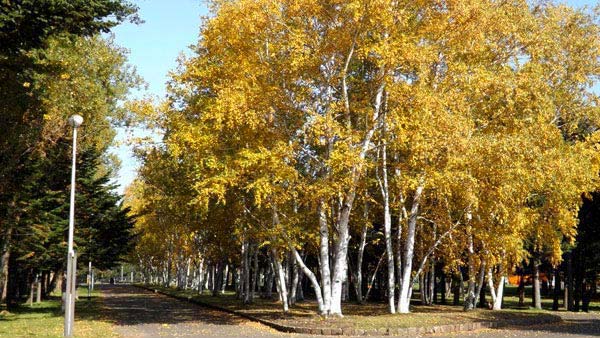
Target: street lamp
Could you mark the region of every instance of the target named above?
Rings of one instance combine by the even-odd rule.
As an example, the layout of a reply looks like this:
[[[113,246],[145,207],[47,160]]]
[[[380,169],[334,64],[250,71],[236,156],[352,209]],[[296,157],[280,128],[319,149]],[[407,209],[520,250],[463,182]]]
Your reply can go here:
[[[79,126],[83,123],[83,118],[79,115],[75,114],[68,119],[69,123],[73,128],[72,164],[71,179],[70,207],[69,214],[68,250],[67,259],[67,272],[65,304],[64,337],[72,337],[73,333],[74,314],[75,306],[76,274],[76,256],[73,247],[74,227],[75,193],[76,163],[76,152],[77,130]]]

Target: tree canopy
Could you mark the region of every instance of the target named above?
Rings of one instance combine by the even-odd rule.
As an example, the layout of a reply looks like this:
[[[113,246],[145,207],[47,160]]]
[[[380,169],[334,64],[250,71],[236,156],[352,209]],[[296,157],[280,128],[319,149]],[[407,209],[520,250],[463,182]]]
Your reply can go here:
[[[349,241],[361,232],[362,222],[356,213],[357,202],[374,204],[367,218],[384,225],[388,268],[396,263],[397,277],[389,268],[390,311],[395,311],[393,290],[398,286],[398,312],[408,312],[412,285],[429,270],[429,260],[444,262],[447,271],[468,270],[467,309],[475,305],[486,274],[505,275],[525,259],[547,253],[553,263],[561,261],[561,243],[575,240],[581,195],[598,187],[598,153],[599,97],[592,89],[600,70],[600,30],[596,13],[547,2],[511,1],[239,1],[213,1],[214,16],[204,21],[194,57],[184,60],[170,83],[168,100],[154,107],[143,101],[133,107],[140,119],[165,131],[162,145],[145,150],[140,191],[159,189],[163,205],[174,202],[179,208],[169,210],[173,218],[192,209],[197,217],[180,219],[171,226],[217,233],[227,226],[240,246],[248,242],[270,247],[275,271],[280,260],[294,260],[312,282],[322,314],[340,315],[343,286],[348,284]],[[308,267],[298,250],[318,258],[318,265]],[[170,185],[166,191],[145,179],[151,175]],[[156,166],[155,153],[170,164]],[[276,286],[285,295],[284,278]]]

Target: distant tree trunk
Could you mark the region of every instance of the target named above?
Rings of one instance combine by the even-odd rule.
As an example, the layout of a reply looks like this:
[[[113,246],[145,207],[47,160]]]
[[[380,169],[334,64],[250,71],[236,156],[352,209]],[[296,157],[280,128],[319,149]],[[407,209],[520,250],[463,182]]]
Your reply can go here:
[[[444,305],[446,304],[447,288],[446,279],[446,275],[443,270],[440,270],[441,274],[440,283],[441,289],[440,291],[441,299],[440,303]]]
[[[258,273],[259,267],[258,269],[259,264],[258,259],[258,245],[255,245],[253,251],[253,273],[249,300],[251,303],[255,300],[254,299],[256,288],[258,284]]]
[[[458,270],[458,274],[453,275],[453,305],[457,307],[460,303],[462,287],[462,272]]]
[[[49,281],[48,287],[47,288],[47,292],[46,296],[50,295],[53,291],[60,293],[62,289],[62,283],[64,272],[63,270],[57,270],[52,276]]]
[[[368,283],[367,292],[364,298],[364,299],[366,302],[369,298],[370,293],[373,288],[374,281],[377,275],[377,273],[382,262],[384,257],[385,257],[385,251],[384,254],[381,255],[377,265],[369,282]]]
[[[41,282],[40,286],[40,290],[41,294],[40,297],[43,298],[45,297],[47,288],[47,273],[48,272],[44,271],[41,273],[40,282]]]
[[[427,286],[426,288],[428,271],[424,271],[418,276],[419,282],[419,290],[420,300],[422,305],[426,305],[428,304],[427,297]]]
[[[265,297],[269,299],[273,298],[272,297],[272,289],[273,285],[274,275],[273,267],[271,262],[272,260],[271,254],[269,251],[268,256],[268,264],[269,268],[267,269],[267,273],[265,285]]]
[[[428,294],[428,304],[431,305],[435,302],[435,278],[436,280],[435,271],[435,265],[434,260],[432,257],[430,271],[428,278],[428,290],[427,288]]]
[[[532,306],[536,309],[542,309],[541,302],[540,284],[539,271],[540,259],[536,256],[532,261],[532,283],[533,287]]]
[[[304,293],[304,278],[305,274],[303,273],[299,273],[299,278],[298,285],[297,296],[296,297],[297,301],[303,301],[305,300]],[[298,265],[299,272],[302,271],[303,271],[299,264]]]
[[[197,268],[198,274],[198,282],[197,289],[199,294],[202,294],[203,290],[204,280],[204,258],[201,258],[198,269]]]
[[[587,312],[589,312],[589,306],[591,299],[591,288],[596,287],[596,284],[588,285],[588,283],[584,283],[582,286],[582,311]]]
[[[214,274],[213,272],[212,295],[216,297],[221,289],[221,288],[223,280],[223,274],[224,266],[223,262],[219,262],[215,265]]]
[[[559,307],[559,301],[561,294],[561,287],[560,270],[560,266],[561,265],[557,266],[554,272],[554,284],[553,303],[552,310],[554,311],[558,311]]]
[[[186,272],[184,282],[184,289],[187,290],[189,285],[188,284],[190,281],[191,264],[191,257],[188,257],[186,265]],[[133,280],[132,281],[133,283]]]
[[[519,307],[524,307],[525,289],[525,282],[524,271],[522,267],[520,270],[520,274],[518,290],[519,303],[518,304]]]
[[[207,291],[209,291],[212,293],[214,290],[215,273],[216,267],[214,263],[211,263],[208,268],[207,274],[206,285]]]
[[[572,252],[566,252],[566,259],[567,273],[566,280],[565,293],[566,307],[568,311],[574,311],[574,288],[573,267]]]
[[[225,263],[221,265],[224,266],[224,269],[222,268],[221,270],[225,270],[221,272],[221,277],[219,293],[224,294],[227,286],[227,284],[229,273],[229,265]]]
[[[243,284],[244,304],[248,304],[252,301],[251,298],[252,294],[250,282],[251,276],[251,263],[250,259],[253,255],[253,247],[248,242],[246,245],[246,253],[244,259],[243,280]]]
[[[15,255],[10,255],[8,263],[7,285],[6,298],[6,304],[8,309],[14,308],[17,304],[19,296],[19,286],[18,279],[19,279],[17,267],[17,263]]]
[[[487,301],[485,295],[485,287],[483,287],[483,283],[484,285],[483,281],[479,287],[478,285],[479,292],[479,296],[478,307],[482,308],[486,308],[487,306]]]

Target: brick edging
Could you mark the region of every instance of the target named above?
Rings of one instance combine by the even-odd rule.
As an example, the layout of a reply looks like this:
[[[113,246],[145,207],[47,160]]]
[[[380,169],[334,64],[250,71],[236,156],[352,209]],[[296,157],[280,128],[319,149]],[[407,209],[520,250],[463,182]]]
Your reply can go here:
[[[132,284],[133,286],[157,293],[180,300],[185,301],[209,308],[233,314],[265,325],[282,332],[319,335],[333,335],[356,336],[368,335],[413,336],[421,334],[444,333],[452,333],[510,326],[513,325],[529,325],[532,323],[503,323],[487,321],[440,325],[425,327],[391,328],[367,329],[345,328],[320,328],[298,327],[284,325],[253,316],[243,312],[229,309],[200,301],[189,296],[187,297],[170,294],[162,291],[158,289],[142,285]],[[559,316],[557,320],[534,324],[545,324],[563,321]]]

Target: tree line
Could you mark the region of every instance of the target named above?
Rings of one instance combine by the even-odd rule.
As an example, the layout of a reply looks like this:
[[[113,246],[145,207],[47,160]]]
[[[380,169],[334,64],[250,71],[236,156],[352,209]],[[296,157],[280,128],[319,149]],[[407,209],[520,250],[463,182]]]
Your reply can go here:
[[[438,293],[461,301],[466,311],[475,307],[487,288],[493,309],[501,309],[505,277],[526,265],[533,276],[534,306],[540,308],[539,268],[543,262],[557,268],[565,253],[574,248],[582,199],[598,189],[599,95],[592,89],[600,70],[600,28],[596,9],[578,9],[546,1],[314,1],[212,1],[212,15],[204,19],[193,56],[182,59],[168,86],[169,95],[163,102],[140,101],[130,104],[131,120],[163,132],[161,142],[141,143],[138,154],[143,163],[137,180],[127,191],[128,204],[137,215],[140,238],[133,257],[148,282],[211,288],[216,295],[234,275],[239,298],[250,303],[259,284],[270,294],[274,284],[285,311],[305,291],[315,297],[321,315],[342,315],[342,299],[367,300],[375,281],[391,312],[408,313],[414,285],[419,285],[423,303],[431,303]],[[577,288],[595,288],[596,272],[579,280]]]
[[[1,301],[11,308],[29,295],[35,282],[41,285],[43,298],[60,287],[66,263],[71,157],[72,129],[66,121],[71,114],[81,114],[85,120],[78,139],[75,248],[81,266],[86,266],[90,260],[98,268],[105,269],[117,264],[132,247],[134,219],[122,204],[122,197],[114,192],[115,186],[111,182],[119,162],[108,151],[116,134],[115,127],[123,121],[124,110],[120,101],[124,100],[129,89],[139,85],[140,79],[126,62],[126,53],[109,38],[100,36],[125,19],[137,20],[135,6],[121,0],[83,1],[3,1],[0,11],[0,188],[0,275]]]

